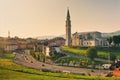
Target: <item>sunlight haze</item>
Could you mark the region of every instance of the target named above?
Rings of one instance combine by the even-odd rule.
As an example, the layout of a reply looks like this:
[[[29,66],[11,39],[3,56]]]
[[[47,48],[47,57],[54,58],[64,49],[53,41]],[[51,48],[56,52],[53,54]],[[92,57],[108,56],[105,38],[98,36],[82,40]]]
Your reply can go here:
[[[67,14],[67,7],[69,7],[70,12],[72,29],[72,33],[77,32],[97,31],[104,32],[113,32],[119,30],[120,30],[120,0],[0,0],[0,36],[8,36],[8,31],[10,31],[11,35],[11,36],[28,37],[33,37],[50,35],[57,36],[65,34],[65,22]]]

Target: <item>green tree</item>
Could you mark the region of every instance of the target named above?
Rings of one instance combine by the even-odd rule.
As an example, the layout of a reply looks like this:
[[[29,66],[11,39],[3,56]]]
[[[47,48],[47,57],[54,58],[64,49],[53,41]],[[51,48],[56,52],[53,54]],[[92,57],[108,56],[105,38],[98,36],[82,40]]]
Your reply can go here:
[[[86,53],[88,57],[92,60],[94,60],[95,57],[97,57],[97,50],[93,47],[91,47],[87,49]]]
[[[117,59],[116,58],[116,55],[113,53],[108,54],[110,55],[110,59],[113,60]]]
[[[107,40],[109,44],[110,46],[112,42],[112,37],[108,37]]]
[[[73,60],[74,68],[76,63],[76,62],[77,61]]]
[[[107,40],[109,44],[110,46],[112,42],[114,42],[114,46],[116,46],[120,44],[120,35],[116,35],[112,37],[108,37]]]
[[[70,62],[69,58],[68,57],[66,60],[67,64],[68,67]]]
[[[79,59],[79,63],[81,66],[82,59]]]
[[[57,51],[55,50],[53,50],[54,57],[55,56],[57,55]]]
[[[43,63],[44,62],[45,54],[44,53],[40,53],[40,59]]]
[[[119,40],[118,36],[113,36],[113,41],[115,45],[116,46],[119,42]]]
[[[62,60],[60,62],[62,63],[62,67],[65,61],[64,59],[60,59]]]
[[[120,56],[116,56],[116,59],[120,59]]]
[[[40,58],[40,52],[38,55],[38,58],[37,58],[39,62]]]
[[[36,57],[35,52],[32,50],[31,49],[30,53],[35,59]]]
[[[95,67],[95,62],[93,60],[92,63],[91,62],[92,65],[93,70]]]

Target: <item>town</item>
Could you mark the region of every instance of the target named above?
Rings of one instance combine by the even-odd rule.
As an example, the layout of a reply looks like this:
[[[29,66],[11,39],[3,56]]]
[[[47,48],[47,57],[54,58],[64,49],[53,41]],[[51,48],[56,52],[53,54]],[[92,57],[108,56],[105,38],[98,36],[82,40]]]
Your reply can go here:
[[[76,28],[71,21],[73,16],[71,15],[72,13],[71,8],[67,7],[65,19],[64,29],[64,33],[62,36],[58,36],[58,35],[51,38],[47,37],[46,38],[32,37],[21,38],[20,36],[16,36],[15,34],[11,36],[11,32],[9,30],[7,36],[7,37],[0,36],[0,79],[5,80],[22,80],[20,79],[29,80],[58,80],[64,80],[68,79],[73,80],[112,80],[118,80],[120,77],[120,31],[118,28],[116,31],[112,32],[103,32],[97,31],[93,29],[93,31],[87,31],[85,32],[81,30],[75,31],[74,29]],[[46,30],[46,31],[49,35],[49,31]],[[59,29],[55,30],[59,32]],[[54,30],[51,32],[55,32]]]
[[[116,47],[116,49],[120,49],[119,48],[120,41],[119,43],[120,36],[116,36],[114,34],[113,38],[114,41],[111,41],[112,36],[103,37],[101,32],[94,31],[92,32],[80,32],[82,33],[75,32],[71,37],[71,28],[70,13],[68,8],[67,12],[66,25],[66,39],[65,39],[62,37],[57,37],[50,39],[45,39],[41,40],[32,38],[29,38],[23,39],[16,36],[14,37],[10,37],[10,32],[8,32],[8,38],[0,37],[0,52],[4,54],[4,52],[12,52],[15,54],[16,54],[14,61],[17,63],[25,66],[34,68],[39,69],[53,70],[62,72],[71,73],[81,73],[87,74],[86,72],[89,71],[88,74],[90,75],[105,75],[106,71],[111,67],[112,70],[114,66],[109,65],[111,64],[115,61],[116,57],[116,55],[111,53],[107,53],[101,56],[97,54],[93,51],[100,50],[100,48],[103,48],[105,51],[110,52],[110,49]],[[80,48],[80,50],[87,49],[90,53],[89,47],[95,47],[98,49],[91,48],[92,51],[91,55],[84,55],[85,53],[80,52],[80,54],[77,54],[79,53],[73,51],[73,52],[68,49],[68,50],[65,48],[75,49]],[[63,66],[73,66],[73,68],[59,67],[57,67],[62,65]],[[97,70],[96,71],[101,69],[101,73],[95,73],[93,69]],[[84,69],[80,68],[82,69],[75,68],[74,70],[74,66],[77,67],[83,67]],[[119,65],[117,65],[119,68],[120,64],[119,63],[115,63]],[[91,73],[89,68],[90,68],[93,70]],[[99,63],[98,64],[95,62],[99,61]],[[106,57],[106,54],[110,56]],[[22,58],[22,55],[24,55],[24,58]],[[34,66],[30,65],[32,64],[36,65]],[[104,69],[108,69],[104,71],[103,71]],[[117,39],[118,41],[118,42],[116,41]],[[114,37],[116,38],[115,40]],[[88,54],[90,54],[89,52]],[[41,69],[40,67],[41,65]],[[34,60],[35,59],[37,60]],[[91,64],[93,65],[90,65]],[[50,68],[51,67],[53,68]],[[107,73],[106,75],[107,76]]]

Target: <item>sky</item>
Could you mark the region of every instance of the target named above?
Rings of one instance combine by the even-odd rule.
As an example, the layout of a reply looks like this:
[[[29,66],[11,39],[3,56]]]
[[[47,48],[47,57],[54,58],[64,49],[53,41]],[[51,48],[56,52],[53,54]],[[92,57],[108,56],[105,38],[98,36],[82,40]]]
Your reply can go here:
[[[67,7],[69,7],[71,19],[71,23],[72,33],[77,32],[99,31],[102,32],[113,32],[119,30],[120,30],[120,0],[0,0],[0,36],[8,37],[8,32],[9,30],[12,37],[16,36],[24,38],[29,37],[33,37],[50,35],[57,36],[65,34],[65,22],[67,14]]]

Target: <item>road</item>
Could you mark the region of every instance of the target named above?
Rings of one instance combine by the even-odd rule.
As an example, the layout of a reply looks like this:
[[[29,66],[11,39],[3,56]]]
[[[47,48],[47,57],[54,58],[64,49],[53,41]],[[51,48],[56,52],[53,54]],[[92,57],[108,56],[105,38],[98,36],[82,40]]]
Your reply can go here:
[[[105,70],[98,71],[100,70],[94,70],[94,72],[91,72],[91,69],[79,68],[66,67],[62,66],[58,66],[54,65],[46,64],[42,62],[36,61],[31,55],[27,54],[22,54],[16,53],[14,60],[15,63],[25,66],[30,68],[34,68],[39,70],[48,69],[46,70],[59,71],[69,73],[74,73],[78,74],[83,73],[87,75],[88,75],[88,74],[97,76],[98,75],[103,74],[101,75],[105,75],[109,72]]]

